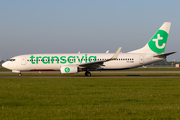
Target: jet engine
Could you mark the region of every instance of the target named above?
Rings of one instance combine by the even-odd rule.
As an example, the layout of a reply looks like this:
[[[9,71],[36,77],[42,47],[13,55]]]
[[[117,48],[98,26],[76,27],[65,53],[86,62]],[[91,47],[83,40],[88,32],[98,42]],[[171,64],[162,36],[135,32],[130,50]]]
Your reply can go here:
[[[60,70],[61,74],[77,74],[78,72],[78,67],[76,66],[68,65],[64,65],[60,67]]]

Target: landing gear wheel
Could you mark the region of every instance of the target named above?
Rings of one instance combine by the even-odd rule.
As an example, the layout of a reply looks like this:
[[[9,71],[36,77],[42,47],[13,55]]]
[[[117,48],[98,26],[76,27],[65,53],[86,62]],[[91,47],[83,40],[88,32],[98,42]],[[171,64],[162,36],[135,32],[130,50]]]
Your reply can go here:
[[[17,75],[20,77],[23,75],[20,73]]]
[[[91,76],[91,73],[88,71],[86,71],[85,74],[85,76]]]

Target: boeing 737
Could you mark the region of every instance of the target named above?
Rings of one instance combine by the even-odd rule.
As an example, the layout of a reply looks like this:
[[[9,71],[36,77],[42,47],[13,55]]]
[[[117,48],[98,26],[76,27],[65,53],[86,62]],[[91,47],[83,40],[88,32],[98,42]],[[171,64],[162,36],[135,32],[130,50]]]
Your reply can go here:
[[[91,76],[91,75],[90,71],[107,70],[120,70],[134,68],[154,63],[163,60],[169,55],[173,54],[176,52],[164,53],[169,32],[171,24],[170,22],[165,22],[154,35],[145,46],[139,49],[125,53],[120,53],[121,47],[113,54],[111,53],[93,53],[61,54],[29,54],[16,56],[11,58],[10,61],[7,61],[1,65],[4,67],[13,71],[11,72],[18,73],[20,77],[21,76],[21,72],[26,71],[60,71],[61,74],[75,74],[79,72],[84,71],[86,76]]]

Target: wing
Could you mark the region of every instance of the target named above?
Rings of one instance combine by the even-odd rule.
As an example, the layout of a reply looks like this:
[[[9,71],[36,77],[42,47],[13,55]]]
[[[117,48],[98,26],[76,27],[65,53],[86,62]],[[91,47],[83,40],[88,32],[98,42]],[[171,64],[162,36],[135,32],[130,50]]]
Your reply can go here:
[[[81,67],[88,69],[95,69],[101,66],[103,66],[103,63],[109,61],[117,59],[118,56],[120,51],[121,51],[121,47],[119,47],[117,51],[115,53],[110,59],[99,61],[92,62],[79,64],[78,66]]]

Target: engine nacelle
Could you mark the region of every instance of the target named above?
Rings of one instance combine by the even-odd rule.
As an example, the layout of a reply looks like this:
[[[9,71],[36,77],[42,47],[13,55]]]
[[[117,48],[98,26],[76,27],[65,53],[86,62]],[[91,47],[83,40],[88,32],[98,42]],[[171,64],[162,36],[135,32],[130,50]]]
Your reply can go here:
[[[60,70],[61,74],[77,74],[78,72],[78,67],[76,66],[68,65],[64,65],[60,67]]]

